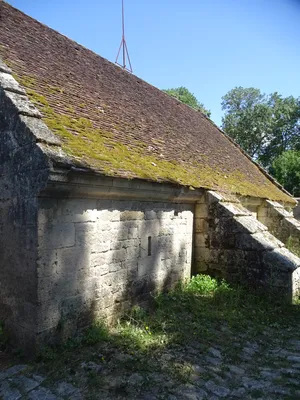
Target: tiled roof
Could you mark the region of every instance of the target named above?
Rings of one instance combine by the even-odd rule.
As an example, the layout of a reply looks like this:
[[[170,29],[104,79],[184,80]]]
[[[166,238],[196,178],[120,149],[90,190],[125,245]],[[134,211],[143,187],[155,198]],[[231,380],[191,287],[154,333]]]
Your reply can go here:
[[[163,92],[55,31],[31,18],[0,0],[0,56],[5,63],[12,68],[15,77],[26,90],[28,95],[43,115],[44,122],[61,140],[61,147],[76,163],[80,162],[94,170],[107,175],[130,178],[138,178],[156,181],[177,183],[181,185],[216,189],[276,200],[293,201],[254,163],[205,116],[172,98]]]

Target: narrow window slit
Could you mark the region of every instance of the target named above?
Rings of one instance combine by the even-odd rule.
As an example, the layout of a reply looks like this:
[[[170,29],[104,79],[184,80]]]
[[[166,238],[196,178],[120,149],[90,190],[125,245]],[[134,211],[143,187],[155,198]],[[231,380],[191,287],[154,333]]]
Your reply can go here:
[[[148,236],[148,256],[151,256],[152,247],[151,238],[152,240],[151,236]]]

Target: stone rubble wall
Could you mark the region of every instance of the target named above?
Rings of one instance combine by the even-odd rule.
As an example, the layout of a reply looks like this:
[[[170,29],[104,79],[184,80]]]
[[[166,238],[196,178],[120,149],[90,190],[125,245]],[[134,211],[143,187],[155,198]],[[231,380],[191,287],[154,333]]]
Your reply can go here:
[[[39,222],[38,297],[40,305],[39,320],[39,332],[42,337],[48,334],[66,336],[73,333],[75,328],[84,326],[95,318],[112,317],[134,304],[139,304],[149,300],[152,292],[169,288],[180,280],[189,277],[191,273],[194,204],[183,204],[112,200],[80,199],[61,199],[39,198]]]
[[[214,276],[226,278],[227,280],[257,287],[264,287],[271,290],[275,290],[279,294],[289,299],[298,294],[300,283],[300,259],[286,249],[283,244],[268,231],[267,227],[257,220],[236,198],[223,195],[209,190],[197,204],[195,210],[195,273],[207,273]]]
[[[29,104],[24,91],[13,78],[9,69],[0,59],[0,216],[0,320],[5,322],[5,328],[8,332],[11,343],[23,347],[29,348],[34,347],[37,309],[37,281],[36,270],[37,248],[37,193],[46,186],[49,166],[44,155],[36,143],[36,139],[30,127],[38,127],[42,124],[37,110]]]
[[[284,243],[292,242],[294,246],[300,246],[300,222],[296,219],[295,219],[292,211],[290,212],[285,209],[282,205],[278,203],[273,201],[265,200],[262,205],[258,209],[257,218],[265,225],[271,233]]]
[[[294,218],[297,218],[295,219],[300,220],[300,198],[296,198],[296,199],[298,202],[297,206],[293,209]]]

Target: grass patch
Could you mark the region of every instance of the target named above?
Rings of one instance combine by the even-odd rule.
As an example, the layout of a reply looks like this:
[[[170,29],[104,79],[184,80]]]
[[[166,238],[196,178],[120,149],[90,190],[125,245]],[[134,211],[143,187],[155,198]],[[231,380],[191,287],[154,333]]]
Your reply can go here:
[[[108,390],[118,398],[119,385],[134,398],[133,390],[146,390],[157,374],[163,377],[163,384],[170,382],[181,384],[192,382],[195,377],[193,365],[205,361],[206,357],[211,357],[211,347],[220,350],[224,362],[237,365],[242,362],[241,357],[244,348],[254,342],[259,343],[261,351],[252,357],[252,362],[261,362],[262,353],[274,345],[274,340],[287,341],[298,328],[300,321],[300,313],[297,305],[279,304],[274,297],[240,287],[233,287],[224,281],[218,281],[204,275],[198,275],[167,293],[161,293],[153,299],[153,307],[148,310],[135,306],[113,327],[108,327],[102,322],[96,322],[80,336],[69,340],[59,348],[47,348],[40,354],[39,363],[34,366],[35,370],[40,369],[40,373],[49,375],[54,379],[60,379],[64,376],[76,376],[76,385],[89,388],[90,399],[97,395],[97,389]],[[129,385],[131,374],[139,374],[143,377],[138,385]],[[93,370],[86,371],[81,368],[82,363],[100,366],[101,372]],[[198,374],[200,379],[211,379],[210,370]],[[267,355],[263,362],[269,361]],[[112,388],[115,382],[116,388]]]
[[[150,352],[154,349],[161,349],[176,344],[185,344],[196,339],[208,344],[213,340],[219,341],[218,336],[221,326],[223,333],[223,338],[233,332],[253,337],[259,335],[264,329],[278,330],[300,321],[298,307],[287,304],[280,304],[275,296],[263,294],[255,290],[250,291],[242,287],[233,287],[223,280],[219,281],[206,275],[196,275],[184,284],[180,284],[173,290],[167,293],[160,293],[154,299],[154,306],[148,311],[138,306],[133,307],[129,312],[124,315],[117,325],[111,328],[107,327],[104,322],[98,321],[86,330],[82,336],[70,339],[63,345],[63,350],[67,351],[88,346],[92,346],[102,343],[112,344],[132,354],[136,351],[141,352]],[[60,355],[61,349],[48,349],[42,354],[42,358],[53,359],[57,350]]]

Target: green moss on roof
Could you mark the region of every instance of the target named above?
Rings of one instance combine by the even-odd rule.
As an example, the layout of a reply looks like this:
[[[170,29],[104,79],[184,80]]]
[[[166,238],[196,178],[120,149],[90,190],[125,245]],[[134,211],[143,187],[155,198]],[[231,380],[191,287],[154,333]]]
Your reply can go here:
[[[78,117],[72,105],[65,105],[66,113],[57,113],[49,104],[45,96],[38,92],[39,87],[34,77],[22,76],[15,76],[21,85],[26,88],[27,93],[31,100],[42,113],[44,123],[61,139],[63,151],[75,159],[85,162],[89,167],[102,172],[109,176],[122,176],[128,178],[140,178],[160,182],[171,182],[190,187],[216,189],[236,193],[241,195],[267,198],[292,203],[293,199],[284,193],[270,181],[266,179],[264,184],[257,185],[253,183],[239,171],[235,170],[230,173],[211,167],[204,163],[184,165],[174,160],[166,160],[158,156],[146,154],[145,150],[150,144],[136,141],[134,145],[126,145],[115,140],[113,133],[95,128],[90,120],[82,117]],[[64,89],[47,84],[47,90],[51,93],[55,92],[59,96],[64,93]],[[80,103],[79,107],[84,108],[85,104]],[[45,93],[45,84],[42,91]]]

